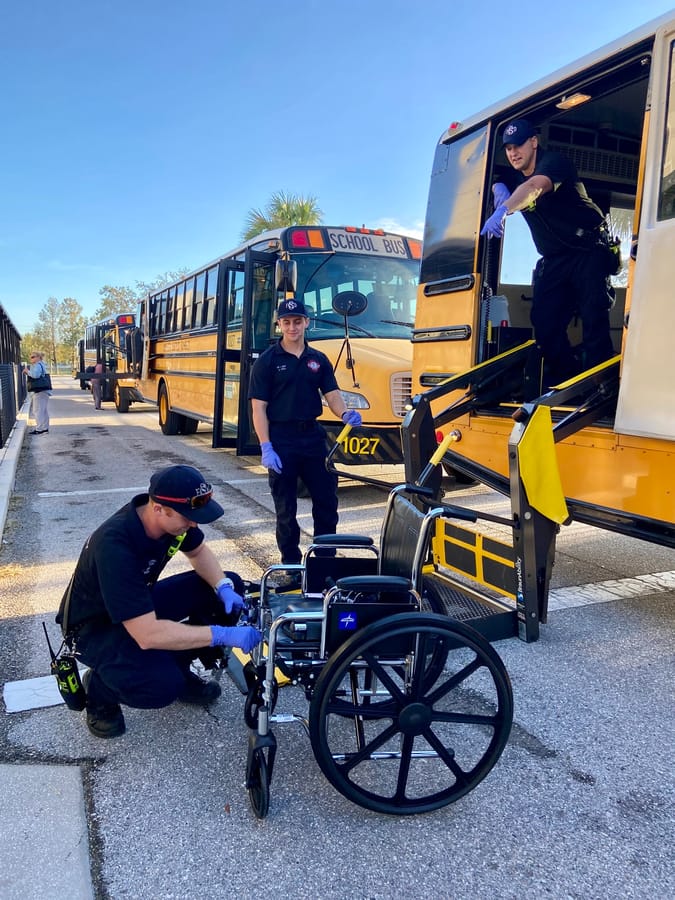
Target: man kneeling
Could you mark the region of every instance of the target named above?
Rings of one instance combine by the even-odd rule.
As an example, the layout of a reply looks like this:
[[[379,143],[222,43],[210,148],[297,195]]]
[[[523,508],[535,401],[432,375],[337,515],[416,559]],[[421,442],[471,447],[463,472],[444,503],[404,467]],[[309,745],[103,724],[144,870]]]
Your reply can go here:
[[[235,626],[243,605],[244,583],[236,573],[224,572],[198,526],[217,520],[225,511],[213,498],[212,489],[198,470],[188,465],[166,467],[152,475],[148,493],[138,495],[103,523],[86,541],[56,618],[68,640],[75,645],[77,657],[91,668],[85,677],[87,725],[93,735],[108,739],[125,733],[125,722],[120,704],[147,709],[164,707],[176,701],[207,704],[220,696],[220,686],[214,681],[205,682],[190,670],[192,660],[212,652],[204,648],[238,647],[249,653],[263,637],[254,626]],[[157,581],[164,567],[179,550],[194,569]]]

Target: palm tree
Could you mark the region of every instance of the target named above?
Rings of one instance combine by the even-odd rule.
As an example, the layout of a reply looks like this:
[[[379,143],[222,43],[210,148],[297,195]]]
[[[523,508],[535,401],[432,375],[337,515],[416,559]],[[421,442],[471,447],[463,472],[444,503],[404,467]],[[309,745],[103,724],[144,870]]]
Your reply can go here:
[[[251,209],[247,216],[245,229],[242,233],[242,240],[248,240],[268,230],[295,225],[313,225],[320,224],[323,218],[323,213],[318,207],[316,197],[309,195],[305,197],[280,191],[273,193],[265,209]]]

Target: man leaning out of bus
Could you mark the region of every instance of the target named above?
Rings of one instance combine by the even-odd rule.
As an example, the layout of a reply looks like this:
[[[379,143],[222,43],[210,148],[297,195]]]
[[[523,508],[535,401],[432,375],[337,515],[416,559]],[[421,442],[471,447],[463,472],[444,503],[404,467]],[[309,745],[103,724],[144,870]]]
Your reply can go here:
[[[78,656],[90,669],[83,680],[87,691],[86,720],[90,733],[101,738],[112,738],[124,733],[126,724],[120,704],[143,709],[161,708],[175,701],[209,704],[221,694],[217,681],[204,681],[191,670],[191,662],[198,657],[207,665],[220,651],[206,648],[239,647],[248,653],[261,641],[261,632],[249,625],[236,626],[242,609],[245,586],[238,574],[224,571],[206,542],[200,526],[221,518],[225,510],[214,500],[212,487],[195,467],[175,464],[152,474],[148,493],[139,494],[109,518],[87,539],[56,619]],[[179,550],[192,567],[189,571],[158,580],[163,568]]]
[[[502,138],[506,156],[511,168],[493,188],[495,212],[486,220],[481,234],[490,238],[503,236],[505,217],[519,210],[524,215],[540,258],[534,270],[531,318],[538,347],[542,353],[549,384],[555,384],[611,358],[614,352],[610,334],[609,311],[613,303],[614,293],[608,275],[615,274],[616,254],[612,253],[603,212],[589,197],[572,161],[559,152],[547,150],[540,146],[536,130],[528,120],[518,119],[506,125]],[[583,325],[583,348],[572,348],[567,333],[568,325],[575,314],[579,314]]]

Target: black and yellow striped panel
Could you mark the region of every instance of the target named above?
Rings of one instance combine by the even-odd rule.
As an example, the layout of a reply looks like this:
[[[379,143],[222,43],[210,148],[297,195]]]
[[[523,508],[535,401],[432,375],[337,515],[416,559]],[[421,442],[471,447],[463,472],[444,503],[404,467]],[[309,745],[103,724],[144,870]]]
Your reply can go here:
[[[494,589],[508,597],[515,598],[516,591],[515,574],[515,556],[513,546],[482,534],[459,526],[445,519],[438,519],[432,543],[433,560],[436,565],[461,574],[478,583]]]

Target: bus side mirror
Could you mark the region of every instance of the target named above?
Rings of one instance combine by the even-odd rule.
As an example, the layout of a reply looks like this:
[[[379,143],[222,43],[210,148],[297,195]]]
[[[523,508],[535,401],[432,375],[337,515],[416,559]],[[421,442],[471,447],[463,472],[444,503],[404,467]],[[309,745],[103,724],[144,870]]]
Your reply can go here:
[[[342,316],[355,316],[364,312],[368,304],[367,298],[361,292],[351,291],[343,291],[336,294],[332,301],[332,307],[335,312]]]
[[[275,286],[277,291],[282,291],[285,293],[295,293],[297,282],[297,261],[280,259],[276,261],[275,270]]]

